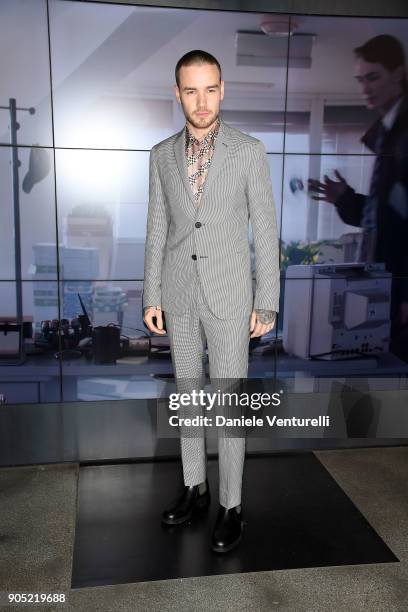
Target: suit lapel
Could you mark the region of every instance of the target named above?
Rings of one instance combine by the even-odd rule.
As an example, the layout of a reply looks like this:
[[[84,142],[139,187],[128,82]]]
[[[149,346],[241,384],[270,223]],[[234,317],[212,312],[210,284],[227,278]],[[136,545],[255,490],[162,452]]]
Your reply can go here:
[[[203,191],[199,205],[197,205],[189,182],[185,152],[185,128],[183,128],[177,137],[174,144],[174,150],[177,163],[181,178],[187,191],[188,195],[193,207],[192,212],[194,213],[202,207],[205,196],[215,179],[223,163],[227,156],[229,143],[228,127],[220,117],[220,126],[211,163],[204,185]]]
[[[174,143],[174,151],[179,171],[183,182],[186,189],[191,202],[195,207],[195,202],[192,190],[190,186],[188,177],[187,168],[185,149],[185,128],[183,128],[176,139]]]
[[[200,206],[202,206],[204,197],[206,193],[214,182],[227,156],[229,143],[226,124],[220,119],[220,126],[210,166],[204,185],[203,192],[201,198]]]

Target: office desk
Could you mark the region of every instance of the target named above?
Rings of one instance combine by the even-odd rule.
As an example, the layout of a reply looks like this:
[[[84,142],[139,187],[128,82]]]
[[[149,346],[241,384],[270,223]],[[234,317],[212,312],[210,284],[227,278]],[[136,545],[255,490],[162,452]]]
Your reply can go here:
[[[155,421],[161,405],[166,406],[166,395],[170,390],[163,378],[172,374],[170,359],[148,359],[144,357],[130,357],[119,360],[116,365],[96,365],[83,360],[59,363],[49,355],[39,357],[30,357],[23,366],[0,366],[0,393],[6,394],[6,402],[18,406],[0,406],[0,465],[49,462],[146,458],[179,455],[179,440],[157,436]],[[311,408],[327,414],[327,397],[331,395],[334,402],[329,407],[339,424],[339,435],[333,438],[329,432],[318,430],[314,432],[288,431],[261,438],[249,437],[247,449],[249,453],[294,449],[326,448],[402,444],[408,436],[408,366],[391,355],[385,355],[377,362],[347,362],[327,363],[306,361],[279,353],[276,363],[273,354],[261,355],[262,346],[250,356],[249,377],[270,379],[276,376],[285,389],[293,391],[290,404],[285,407],[284,414],[290,416],[293,405],[304,400],[305,405],[317,404]],[[361,380],[362,393],[342,393],[342,389],[356,388]],[[217,448],[215,438],[208,439],[209,453],[215,453]],[[392,390],[366,393],[368,387]],[[63,372],[62,387],[64,403],[61,403],[61,367]],[[161,396],[164,404],[154,400]]]
[[[51,355],[29,356],[25,364],[18,366],[0,366],[0,395],[4,396],[5,403],[42,403],[64,401],[116,399],[150,399],[165,396],[170,390],[166,382],[172,379],[172,366],[170,358],[152,359],[142,356],[129,356],[118,359],[116,364],[98,365],[88,361],[83,357],[77,360],[57,361]],[[326,390],[332,379],[343,380],[358,377],[367,388],[381,388],[381,384],[398,385],[402,390],[407,388],[408,365],[390,353],[385,354],[377,359],[348,360],[331,362],[305,360],[278,352],[276,361],[273,350],[262,354],[266,346],[261,344],[249,357],[249,378],[272,378],[276,375],[278,379],[284,381],[287,389],[294,392],[321,392]]]

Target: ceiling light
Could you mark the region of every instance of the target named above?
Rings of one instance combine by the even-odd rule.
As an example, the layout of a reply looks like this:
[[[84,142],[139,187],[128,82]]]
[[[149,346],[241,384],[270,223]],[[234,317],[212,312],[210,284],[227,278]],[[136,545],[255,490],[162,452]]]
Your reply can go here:
[[[269,36],[280,37],[284,37],[293,34],[298,27],[298,23],[294,18],[289,19],[289,16],[285,15],[276,15],[266,14],[261,19],[260,28],[265,34]]]

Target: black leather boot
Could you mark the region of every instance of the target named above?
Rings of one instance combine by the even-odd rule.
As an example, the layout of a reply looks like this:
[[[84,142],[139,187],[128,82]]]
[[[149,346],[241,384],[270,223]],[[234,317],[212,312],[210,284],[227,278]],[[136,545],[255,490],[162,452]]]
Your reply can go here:
[[[195,510],[206,510],[210,504],[210,493],[208,479],[206,479],[206,489],[204,493],[200,494],[199,491],[199,485],[185,486],[181,495],[172,506],[164,511],[162,515],[162,522],[169,525],[174,525],[183,523],[189,520]]]
[[[241,539],[243,523],[242,518],[242,511],[238,512],[237,507],[228,509],[220,505],[212,536],[212,549],[217,552],[228,552],[237,546]]]

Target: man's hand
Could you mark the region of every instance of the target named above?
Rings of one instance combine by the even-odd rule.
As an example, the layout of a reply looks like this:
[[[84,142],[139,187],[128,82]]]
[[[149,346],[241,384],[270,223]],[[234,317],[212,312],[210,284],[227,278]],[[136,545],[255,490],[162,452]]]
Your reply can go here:
[[[257,337],[264,335],[273,329],[275,324],[276,316],[276,312],[267,310],[260,309],[256,309],[252,311],[250,325],[250,331],[253,332],[250,336],[250,338]]]
[[[155,307],[150,307],[145,310],[143,319],[148,328],[151,332],[156,333],[165,336],[166,332],[163,328],[163,320],[161,308]],[[157,327],[153,324],[153,319],[155,316],[157,319]]]
[[[328,202],[334,204],[340,196],[344,194],[348,186],[347,182],[337,169],[333,171],[339,180],[335,181],[331,179],[326,175],[324,175],[324,183],[321,182],[315,179],[308,179],[308,189],[310,193],[322,194],[321,196],[317,195],[311,196],[313,200],[323,200]]]

